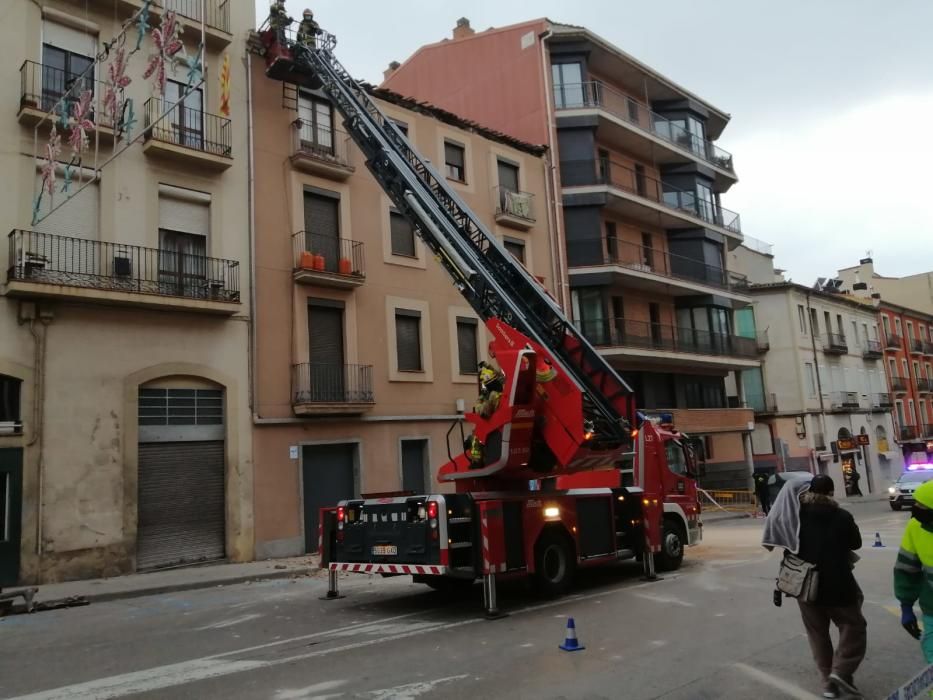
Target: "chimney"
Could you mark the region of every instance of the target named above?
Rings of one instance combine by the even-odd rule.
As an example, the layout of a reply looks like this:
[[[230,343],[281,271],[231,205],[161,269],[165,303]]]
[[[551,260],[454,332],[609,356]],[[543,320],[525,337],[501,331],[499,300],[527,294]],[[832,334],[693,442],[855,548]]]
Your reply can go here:
[[[476,32],[471,28],[469,19],[462,17],[457,20],[455,28],[453,30],[453,39],[455,40],[464,38],[472,35]]]
[[[391,61],[387,69],[383,72],[384,80],[388,80],[391,75],[400,67],[400,63],[397,61]]]

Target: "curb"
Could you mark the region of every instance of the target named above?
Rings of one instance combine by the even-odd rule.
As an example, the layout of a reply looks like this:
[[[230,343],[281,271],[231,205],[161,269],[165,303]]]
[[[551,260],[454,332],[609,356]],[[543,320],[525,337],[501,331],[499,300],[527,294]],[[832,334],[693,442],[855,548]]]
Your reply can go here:
[[[41,598],[42,591],[41,586],[36,596],[36,603],[51,604],[62,603],[76,598],[91,602],[104,602],[128,599],[168,593],[202,589],[245,583],[251,581],[271,580],[289,578],[295,575],[304,575],[319,569],[314,565],[283,570],[277,570],[228,578],[183,582],[174,584],[169,583],[130,590],[93,592],[85,594],[78,594],[59,599],[45,600]]]

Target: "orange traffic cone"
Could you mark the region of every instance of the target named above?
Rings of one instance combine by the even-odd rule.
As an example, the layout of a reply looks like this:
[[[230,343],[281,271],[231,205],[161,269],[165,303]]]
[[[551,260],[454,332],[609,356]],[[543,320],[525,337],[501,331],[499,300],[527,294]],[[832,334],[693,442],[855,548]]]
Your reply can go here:
[[[574,619],[570,617],[567,622],[566,635],[564,643],[559,645],[559,648],[565,651],[576,651],[586,649],[583,645],[579,643],[576,635]]]

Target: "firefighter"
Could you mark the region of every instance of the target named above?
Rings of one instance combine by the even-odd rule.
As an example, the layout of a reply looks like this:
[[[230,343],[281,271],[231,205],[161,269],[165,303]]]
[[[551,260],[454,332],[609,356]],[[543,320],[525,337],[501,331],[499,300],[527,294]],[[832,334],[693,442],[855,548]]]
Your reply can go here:
[[[488,418],[498,407],[504,385],[505,375],[501,370],[497,370],[485,361],[481,361],[478,365],[479,396],[473,411],[484,418]]]
[[[303,17],[297,32],[297,42],[310,48],[315,48],[316,44],[316,36],[320,31],[320,27],[314,19],[312,10],[306,8],[303,13]]]
[[[907,523],[894,568],[894,592],[901,605],[901,620],[903,628],[913,637],[921,641],[921,648],[927,663],[933,663],[933,594],[926,571],[933,566],[933,481],[927,481],[914,491],[915,503],[911,512],[912,517]],[[919,601],[923,619],[923,630],[919,625],[912,606]]]
[[[271,29],[274,33],[279,44],[284,47],[286,43],[286,31],[294,21],[288,14],[286,9],[284,0],[273,0],[270,10],[269,24]]]

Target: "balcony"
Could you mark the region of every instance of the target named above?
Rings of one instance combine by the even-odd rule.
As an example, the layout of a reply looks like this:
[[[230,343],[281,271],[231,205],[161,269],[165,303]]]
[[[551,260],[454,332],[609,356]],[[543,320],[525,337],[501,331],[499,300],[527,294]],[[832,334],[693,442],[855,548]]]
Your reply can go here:
[[[600,127],[605,128],[607,136],[635,155],[664,164],[688,161],[698,161],[715,168],[723,190],[736,180],[732,155],[709,141],[690,133],[682,126],[651,110],[643,104],[601,83],[586,82],[577,84],[565,84],[555,90],[555,102],[559,127],[561,119],[582,116],[581,112],[596,110],[602,120]]]
[[[577,322],[578,327],[589,341],[607,355],[626,355],[645,358],[651,361],[662,361],[666,364],[682,364],[686,366],[694,366],[700,363],[710,368],[759,367],[756,339],[652,323],[615,318],[600,322]]]
[[[846,412],[858,409],[860,408],[859,396],[858,392],[840,391],[830,393],[830,411]]]
[[[814,449],[818,451],[824,451],[827,449],[825,437],[823,433],[815,432],[813,433]]]
[[[900,350],[902,347],[902,339],[899,335],[892,333],[885,333],[885,348],[891,350]]]
[[[740,215],[722,207],[714,200],[700,199],[695,192],[680,190],[629,166],[606,159],[594,159],[561,161],[560,168],[565,206],[572,205],[577,197],[587,204],[607,204],[618,213],[638,221],[667,229],[710,228],[733,238],[741,236]],[[608,201],[602,202],[591,200],[594,194],[608,196]]]
[[[57,107],[62,97],[72,88],[76,88],[69,96],[67,108],[71,114],[71,107],[82,91],[89,90],[95,95],[102,95],[105,89],[101,82],[69,73],[61,69],[32,61],[24,61],[20,68],[20,97],[18,119],[21,124],[32,127],[46,119],[49,112]],[[93,144],[95,134],[99,135],[100,143],[112,144],[114,137],[113,125],[105,114],[95,115],[91,113],[90,118],[95,124],[95,128],[90,137]]]
[[[771,415],[778,412],[778,409],[775,392],[768,394],[750,394],[745,396],[746,404],[753,410],[756,415]]]
[[[894,401],[892,395],[889,393],[877,393],[872,395],[872,409],[890,409],[894,407]]]
[[[299,119],[293,122],[293,149],[291,159],[292,165],[297,169],[339,181],[345,180],[355,172],[355,167],[350,164],[350,137],[342,131],[327,129]]]
[[[153,97],[144,104],[144,112],[146,133],[143,151],[148,155],[163,157],[187,165],[198,166],[206,169],[220,171],[225,170],[233,164],[232,151],[232,125],[229,119],[180,105],[173,107],[171,101]]]
[[[203,16],[205,27],[205,37],[208,47],[221,48],[232,42],[232,30],[230,18],[230,6],[236,0],[155,0],[150,7],[150,24],[168,8],[184,19],[185,39],[197,43],[201,38],[201,20]],[[134,13],[144,6],[143,0],[86,0],[90,6],[96,6],[112,17],[117,8],[126,13]]]
[[[926,424],[921,426],[920,427],[921,433],[921,437],[926,440],[933,439],[933,424]]]
[[[918,430],[918,426],[912,425],[902,425],[897,428],[898,440],[901,442],[916,440],[920,437],[920,431]]]
[[[923,341],[918,338],[909,338],[909,349],[911,354],[924,354],[924,345]]]
[[[8,295],[17,297],[63,299],[93,303],[140,306],[152,308],[230,315],[240,310],[240,295],[238,286],[239,262],[183,253],[176,251],[81,239],[30,231],[14,230],[9,235]]]
[[[890,387],[893,392],[898,393],[907,393],[907,380],[903,377],[902,377],[893,374],[890,378]]]
[[[528,192],[514,191],[502,186],[492,187],[493,198],[495,209],[495,222],[519,230],[527,230],[533,227],[535,223],[534,204],[534,195]]]
[[[917,389],[919,393],[929,393],[933,392],[933,380],[926,378],[917,378],[916,383]]]
[[[361,286],[365,280],[364,255],[363,243],[355,241],[302,231],[292,235],[293,247],[293,278],[297,283],[346,289]]]
[[[625,277],[627,287],[637,288],[649,292],[678,296],[704,294],[719,290],[741,295],[748,286],[748,280],[744,275],[730,272],[718,266],[710,266],[699,260],[669,253],[656,249],[617,239],[606,238],[606,251],[598,263],[590,265],[572,265],[570,271],[571,276],[578,278],[602,274],[608,271]]]
[[[923,355],[933,356],[933,342],[927,341],[923,341]]]
[[[845,336],[839,333],[827,333],[823,338],[823,350],[825,354],[834,355],[842,355],[847,354],[848,348]]]
[[[767,353],[770,349],[770,343],[768,333],[767,331],[759,331],[756,336],[757,350],[759,354]]]
[[[876,360],[883,358],[883,349],[881,344],[878,340],[869,340],[864,341],[862,348],[862,355],[864,359]]]
[[[292,366],[292,401],[294,413],[299,416],[361,414],[371,409],[374,404],[374,397],[372,381],[372,366],[351,364],[304,363]]]

